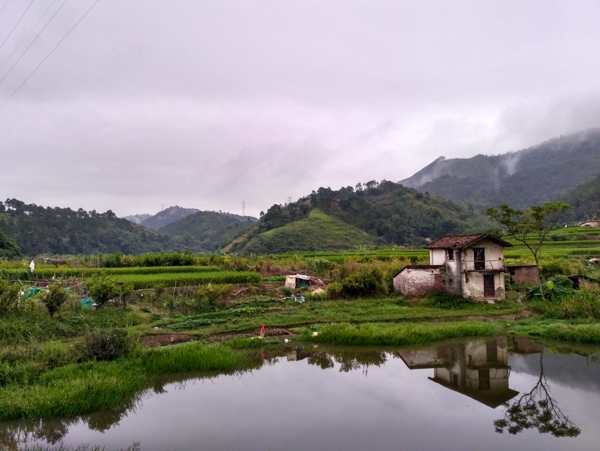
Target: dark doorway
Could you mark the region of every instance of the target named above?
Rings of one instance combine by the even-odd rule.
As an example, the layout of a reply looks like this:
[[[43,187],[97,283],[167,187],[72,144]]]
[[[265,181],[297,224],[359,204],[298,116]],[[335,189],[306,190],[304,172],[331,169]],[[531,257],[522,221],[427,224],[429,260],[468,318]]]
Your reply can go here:
[[[487,297],[493,297],[495,296],[495,292],[494,275],[484,275],[483,277],[484,289],[484,296]]]

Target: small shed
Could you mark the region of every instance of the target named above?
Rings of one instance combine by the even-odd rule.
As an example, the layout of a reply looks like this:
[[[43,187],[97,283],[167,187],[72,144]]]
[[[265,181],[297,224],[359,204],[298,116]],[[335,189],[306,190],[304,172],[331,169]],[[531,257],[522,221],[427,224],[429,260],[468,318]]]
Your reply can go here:
[[[286,275],[285,287],[290,289],[305,288],[310,286],[311,282],[311,277],[306,275],[297,274],[293,275]]]
[[[440,291],[444,289],[442,274],[444,271],[444,265],[410,265],[403,268],[393,279],[394,290],[402,292],[405,296],[414,297],[422,296],[432,291]]]
[[[522,265],[511,265],[507,266],[510,276],[510,280],[512,284],[538,284],[538,270],[537,266],[533,265],[528,265],[524,264]]]

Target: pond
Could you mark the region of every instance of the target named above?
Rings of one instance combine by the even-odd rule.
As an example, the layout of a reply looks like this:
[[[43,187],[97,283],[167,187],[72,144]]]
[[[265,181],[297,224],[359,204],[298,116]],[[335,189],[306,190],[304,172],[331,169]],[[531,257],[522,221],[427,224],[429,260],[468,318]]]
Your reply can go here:
[[[108,449],[122,449],[139,442],[141,450],[280,450],[333,449],[356,450],[474,449],[503,450],[509,449],[580,450],[597,449],[600,437],[597,421],[600,416],[600,367],[593,352],[582,354],[558,354],[532,340],[498,337],[494,339],[438,344],[424,348],[354,348],[292,343],[274,350],[256,350],[264,360],[259,368],[234,375],[187,375],[155,380],[154,385],[128,406],[75,419],[38,422],[0,423],[0,443],[12,450],[27,444],[103,445]]]

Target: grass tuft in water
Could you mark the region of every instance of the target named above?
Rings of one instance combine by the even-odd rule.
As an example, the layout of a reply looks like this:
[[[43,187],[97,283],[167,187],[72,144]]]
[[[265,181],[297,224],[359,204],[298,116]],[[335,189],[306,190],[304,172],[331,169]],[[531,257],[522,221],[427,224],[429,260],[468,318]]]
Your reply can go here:
[[[513,332],[521,334],[577,343],[596,344],[600,344],[600,324],[580,324],[558,323],[552,323],[548,324],[539,324],[523,326],[518,326]]]
[[[491,336],[497,334],[502,328],[502,324],[496,323],[458,322],[457,323],[421,324],[403,324],[399,325],[379,324],[364,324],[360,326],[356,326],[345,323],[328,325],[321,328],[317,331],[317,335],[313,335],[314,330],[305,330],[302,335],[302,339],[334,344],[370,346],[377,345],[410,345],[423,344],[451,338],[483,336]]]
[[[172,347],[159,348],[146,351],[143,356],[143,364],[146,371],[150,374],[162,374],[189,371],[210,371],[214,370],[225,371],[235,371],[243,362],[243,358],[229,347],[218,345],[205,345],[197,343],[189,343]]]

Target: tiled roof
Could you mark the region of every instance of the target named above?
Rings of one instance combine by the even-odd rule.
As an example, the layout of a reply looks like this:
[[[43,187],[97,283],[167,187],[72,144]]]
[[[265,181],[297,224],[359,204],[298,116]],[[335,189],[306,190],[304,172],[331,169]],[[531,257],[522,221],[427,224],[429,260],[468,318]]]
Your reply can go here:
[[[484,239],[488,239],[504,247],[511,247],[511,244],[495,236],[488,234],[476,234],[474,235],[448,235],[437,240],[425,247],[428,249],[464,249]]]

